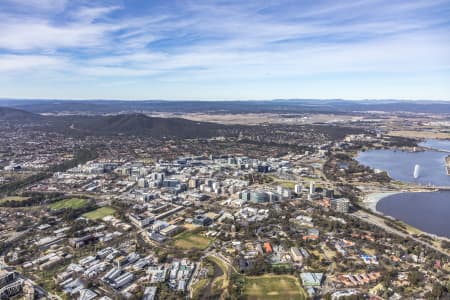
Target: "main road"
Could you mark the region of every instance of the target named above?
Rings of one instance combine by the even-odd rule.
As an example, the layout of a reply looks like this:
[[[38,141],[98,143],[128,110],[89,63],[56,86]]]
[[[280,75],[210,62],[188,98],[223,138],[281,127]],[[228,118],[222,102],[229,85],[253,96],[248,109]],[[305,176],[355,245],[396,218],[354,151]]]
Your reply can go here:
[[[361,220],[379,227],[390,233],[397,235],[401,237],[410,239],[415,241],[421,244],[426,247],[430,248],[448,257],[450,256],[450,254],[446,251],[411,235],[412,234],[405,233],[389,226],[385,223],[385,219],[370,213],[360,210],[359,210],[351,214],[355,217]]]

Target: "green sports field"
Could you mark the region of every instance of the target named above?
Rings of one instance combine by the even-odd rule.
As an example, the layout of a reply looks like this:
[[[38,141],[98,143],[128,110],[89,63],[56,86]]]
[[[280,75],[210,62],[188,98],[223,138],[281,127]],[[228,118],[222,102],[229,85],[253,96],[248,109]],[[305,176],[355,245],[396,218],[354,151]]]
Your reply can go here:
[[[174,237],[174,245],[179,248],[184,249],[190,249],[194,248],[199,249],[204,249],[208,247],[212,241],[211,239],[203,236],[198,233],[187,231],[185,231]]]
[[[287,275],[266,275],[262,276],[249,276],[245,277],[244,292],[246,299],[259,300],[302,300],[306,299],[306,294],[302,287],[301,287],[299,279],[293,276]]]
[[[86,199],[76,198],[71,198],[67,199],[64,199],[53,203],[48,206],[52,209],[58,210],[61,209],[67,209],[69,208],[74,209],[78,209],[82,208],[87,205],[88,201]]]

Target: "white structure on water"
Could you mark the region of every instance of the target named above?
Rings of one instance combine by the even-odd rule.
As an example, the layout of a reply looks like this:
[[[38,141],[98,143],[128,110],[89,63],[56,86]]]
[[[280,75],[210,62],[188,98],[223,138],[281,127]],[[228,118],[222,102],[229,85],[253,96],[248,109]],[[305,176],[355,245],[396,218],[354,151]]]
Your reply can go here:
[[[416,164],[414,168],[413,176],[415,180],[416,179],[420,176],[420,165]]]

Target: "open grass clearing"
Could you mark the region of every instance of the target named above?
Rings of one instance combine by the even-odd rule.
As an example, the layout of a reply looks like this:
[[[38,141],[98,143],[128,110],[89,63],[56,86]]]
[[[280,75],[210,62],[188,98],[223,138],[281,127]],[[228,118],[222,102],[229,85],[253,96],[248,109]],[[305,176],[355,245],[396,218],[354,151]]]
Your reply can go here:
[[[279,180],[281,181],[274,181],[279,185],[280,185],[284,188],[291,189],[292,191],[295,187],[296,182],[283,180]]]
[[[209,238],[204,236],[197,232],[188,231],[184,231],[173,238],[174,242],[174,245],[179,248],[188,250],[189,249],[193,249],[193,248],[202,250],[207,248],[212,242],[212,239]]]
[[[74,209],[78,209],[82,208],[87,205],[88,201],[86,199],[78,198],[70,198],[68,199],[64,199],[50,204],[49,207],[56,210],[63,209],[70,209],[68,208]]]
[[[278,269],[292,269],[292,267],[291,263],[286,263],[282,262],[284,263],[277,263],[270,265],[273,267],[271,268]]]
[[[225,280],[224,276],[220,276],[220,277],[214,279],[212,286],[213,290],[222,290],[226,289],[227,285],[228,285],[228,281]]]
[[[0,203],[4,203],[8,201],[12,201],[19,202],[24,201],[29,199],[29,197],[15,196],[10,196],[0,199]]]
[[[229,266],[221,259],[215,256],[211,255],[209,257],[208,255],[208,260],[209,260],[213,262],[219,266],[222,270],[225,275],[226,273],[227,275]],[[233,271],[235,271],[234,269]]]
[[[305,187],[309,188],[309,185],[311,181],[315,183],[315,187],[322,187],[322,184],[321,184],[319,179],[317,178],[305,177],[301,177],[298,181],[288,180],[284,180],[272,175],[268,176],[272,179],[274,184],[280,185],[285,188],[291,189],[295,189],[295,184],[299,183],[303,185],[303,187]]]
[[[201,294],[201,292],[205,289],[209,282],[209,279],[201,279],[194,284],[193,283],[192,290],[192,298],[194,299],[198,299]]]
[[[267,299],[272,300],[301,300],[306,299],[306,294],[302,287],[298,278],[288,275],[265,275],[261,276],[248,276],[244,277],[244,295],[246,299],[259,300]]]
[[[294,187],[296,183],[295,181],[288,180],[284,180],[272,175],[269,175],[268,178],[270,178],[275,184],[283,186],[285,188],[294,189]]]
[[[102,207],[86,213],[82,215],[84,217],[91,220],[96,220],[101,219],[106,216],[113,215],[117,211],[113,208],[109,207]]]
[[[229,268],[231,267],[220,258],[212,255],[211,255],[207,257],[207,259],[214,264],[215,272],[215,276],[211,284],[212,289],[218,291],[216,290],[220,290],[223,291],[220,299],[226,299],[228,294],[227,290],[230,283],[229,272]]]
[[[403,137],[411,138],[430,139],[450,139],[450,134],[446,132],[427,131],[413,130],[397,130],[395,131],[389,131],[387,135]]]
[[[418,235],[423,233],[423,231],[413,226],[401,221],[398,221],[404,226],[405,226],[407,231],[411,234],[416,234]]]

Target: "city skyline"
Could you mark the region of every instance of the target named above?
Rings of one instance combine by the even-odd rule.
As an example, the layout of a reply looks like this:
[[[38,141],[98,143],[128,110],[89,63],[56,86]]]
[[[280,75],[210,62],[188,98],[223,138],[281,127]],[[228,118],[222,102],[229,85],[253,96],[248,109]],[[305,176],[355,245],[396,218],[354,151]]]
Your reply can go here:
[[[3,25],[0,29],[0,98],[110,99],[137,99],[220,100],[302,98],[337,99],[415,99],[450,100],[450,44],[449,1],[411,1],[407,3],[369,0],[349,3],[284,1],[280,3],[249,1],[243,3],[236,1],[217,2],[203,1],[96,1],[35,1],[7,0],[0,4]]]

